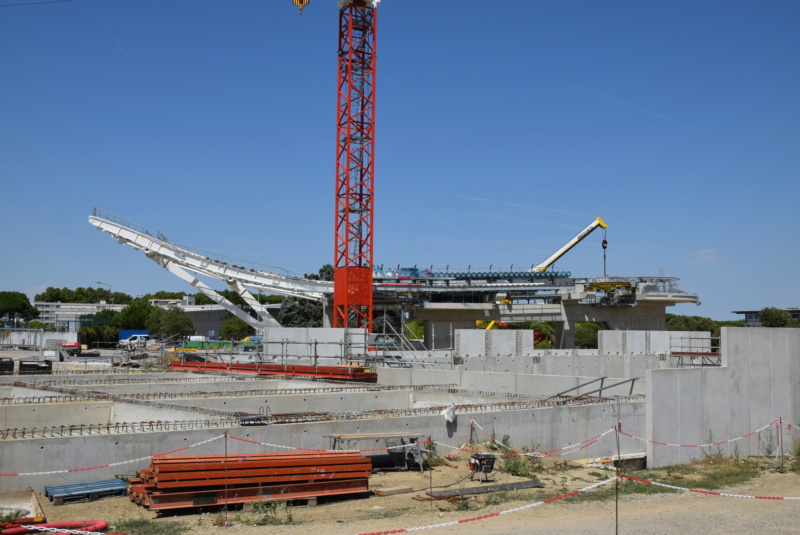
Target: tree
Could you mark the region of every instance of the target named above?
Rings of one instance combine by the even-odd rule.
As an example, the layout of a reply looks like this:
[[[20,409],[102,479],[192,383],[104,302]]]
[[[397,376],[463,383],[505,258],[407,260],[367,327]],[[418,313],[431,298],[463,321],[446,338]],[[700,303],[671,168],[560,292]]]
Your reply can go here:
[[[88,347],[92,347],[99,339],[99,335],[93,328],[89,327],[82,327],[79,332],[79,337],[81,344],[84,344]]]
[[[223,321],[220,333],[224,340],[240,340],[250,334],[254,331],[252,327],[236,316],[231,315]]]
[[[114,315],[112,322],[113,325],[121,329],[146,329],[149,316],[154,307],[145,299],[139,298],[134,300],[126,307]]]
[[[773,307],[768,307],[759,311],[759,321],[763,327],[785,327],[789,326],[794,322],[789,312]]]
[[[666,314],[666,330],[671,331],[691,331],[710,332],[712,336],[719,336],[719,325],[714,321],[709,318],[696,316],[685,316]]]
[[[424,322],[420,320],[411,320],[407,322],[406,321],[404,335],[406,338],[420,340],[424,339]]]
[[[551,343],[555,345],[556,333],[554,326],[548,322],[532,322],[529,328],[533,329],[534,331],[545,335],[546,336],[546,340],[537,344],[533,343],[540,349],[549,347]]]
[[[112,344],[117,342],[119,338],[119,330],[111,325],[102,325],[95,328],[97,334],[100,342]]]
[[[201,292],[195,293],[195,305],[212,305],[216,303],[213,300]]]
[[[281,325],[285,327],[322,327],[323,323],[322,319],[323,311],[321,303],[304,299],[289,297],[282,303],[278,318]]]
[[[600,326],[594,323],[587,323],[581,322],[575,324],[575,347],[582,349],[596,349],[598,346],[598,331],[602,329]]]
[[[35,318],[39,316],[39,311],[31,305],[26,295],[20,292],[10,291],[2,291],[0,294],[0,317],[7,316],[12,321],[17,318],[21,318],[28,320]]]
[[[172,307],[165,309],[158,307],[150,307],[152,308],[148,315],[146,323],[146,328],[155,333],[160,337],[165,339],[177,337],[180,338],[187,337],[195,332],[195,326],[188,314],[178,307]]]
[[[81,327],[95,328],[100,325],[110,325],[116,313],[114,310],[106,309],[96,313],[81,315],[80,320]]]
[[[334,269],[333,265],[329,264],[325,264],[319,269],[317,274],[305,274],[304,277],[309,280],[334,281]]]
[[[274,294],[256,294],[254,296],[259,303],[263,305],[266,304],[279,304],[284,302],[288,297],[286,296]]]
[[[289,297],[282,301],[279,317],[279,321],[283,327],[322,327],[323,323],[323,308],[320,302]],[[314,280],[333,281],[334,269],[331,264],[325,264],[319,269],[317,274],[305,274],[304,277],[309,280]]]
[[[34,299],[38,301],[70,303],[97,303],[101,301],[112,302],[118,304],[127,304],[132,302],[131,296],[121,292],[112,292],[106,288],[87,288],[79,287],[74,290],[67,288],[62,288],[48,287],[45,291],[39,294],[35,295]]]
[[[390,310],[386,311],[379,311],[373,315],[373,333],[385,333],[390,336],[396,332],[402,335],[406,335],[409,333],[403,329],[404,320],[402,312],[398,310]]]

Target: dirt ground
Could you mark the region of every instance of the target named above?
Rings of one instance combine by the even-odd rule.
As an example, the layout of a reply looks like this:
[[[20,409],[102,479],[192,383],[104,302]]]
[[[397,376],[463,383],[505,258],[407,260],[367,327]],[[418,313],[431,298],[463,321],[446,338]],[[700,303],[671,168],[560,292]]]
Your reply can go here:
[[[545,466],[536,477],[546,488],[512,491],[506,499],[489,498],[500,503],[486,505],[488,494],[478,495],[465,504],[425,500],[427,491],[464,488],[524,480],[498,471],[491,474],[495,481],[481,483],[469,480],[467,462],[469,456],[462,453],[456,460],[456,467],[438,466],[431,471],[376,471],[369,480],[372,491],[397,487],[411,487],[414,491],[388,496],[370,495],[319,501],[316,506],[281,506],[274,515],[290,524],[259,526],[252,523],[259,515],[248,511],[188,511],[182,514],[157,514],[135,504],[127,498],[108,498],[93,502],[55,506],[40,496],[48,521],[107,519],[112,526],[121,519],[143,517],[162,522],[181,522],[190,527],[192,533],[229,533],[233,535],[362,534],[405,530],[470,519],[535,503],[544,498],[583,488],[613,476],[615,472],[593,465]],[[770,500],[724,497],[685,492],[676,494],[624,495],[617,504],[613,498],[570,503],[559,501],[483,519],[426,529],[432,533],[476,535],[502,535],[516,533],[579,534],[586,533],[634,533],[638,535],[672,533],[707,535],[740,532],[800,533],[800,500]],[[756,496],[800,497],[800,475],[766,470],[760,477],[736,488],[722,490],[727,493]]]

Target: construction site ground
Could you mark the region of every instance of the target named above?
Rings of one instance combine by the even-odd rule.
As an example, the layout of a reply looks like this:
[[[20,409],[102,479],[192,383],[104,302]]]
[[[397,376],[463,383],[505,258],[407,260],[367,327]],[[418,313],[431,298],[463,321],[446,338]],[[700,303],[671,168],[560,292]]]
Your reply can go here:
[[[535,476],[546,488],[510,492],[501,501],[486,494],[476,496],[466,503],[454,504],[447,501],[425,501],[426,491],[462,488],[526,480],[497,470],[492,474],[494,481],[481,483],[469,480],[467,462],[469,455],[462,453],[456,458],[456,466],[439,465],[431,471],[376,471],[370,480],[371,494],[357,497],[321,500],[316,506],[280,506],[274,514],[281,523],[291,518],[291,523],[272,525],[252,525],[259,513],[250,511],[192,510],[179,514],[155,514],[123,497],[103,499],[99,501],[55,506],[40,496],[48,521],[107,520],[113,526],[122,519],[145,518],[160,522],[181,522],[190,527],[188,533],[229,533],[239,535],[271,534],[282,535],[312,534],[316,535],[391,532],[469,519],[476,520],[423,530],[432,534],[499,535],[527,533],[570,534],[623,533],[639,535],[673,533],[708,535],[742,532],[800,533],[800,500],[771,500],[725,497],[686,492],[669,494],[623,495],[617,504],[614,498],[592,499],[589,490],[580,503],[568,503],[562,500],[485,519],[478,517],[535,503],[546,497],[584,488],[614,475],[614,471],[576,463],[550,462]],[[739,486],[720,490],[726,493],[755,496],[800,497],[800,474],[765,469],[759,477]],[[410,486],[411,492],[378,497],[374,491]],[[487,506],[487,499],[501,502]]]

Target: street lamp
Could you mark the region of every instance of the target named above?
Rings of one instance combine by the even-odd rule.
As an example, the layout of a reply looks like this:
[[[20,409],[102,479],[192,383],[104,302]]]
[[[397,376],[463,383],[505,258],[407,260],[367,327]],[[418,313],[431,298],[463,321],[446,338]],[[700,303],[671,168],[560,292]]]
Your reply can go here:
[[[103,282],[97,281],[96,284],[101,285],[108,286],[109,292],[109,303],[113,305],[113,294],[111,290],[111,285]]]

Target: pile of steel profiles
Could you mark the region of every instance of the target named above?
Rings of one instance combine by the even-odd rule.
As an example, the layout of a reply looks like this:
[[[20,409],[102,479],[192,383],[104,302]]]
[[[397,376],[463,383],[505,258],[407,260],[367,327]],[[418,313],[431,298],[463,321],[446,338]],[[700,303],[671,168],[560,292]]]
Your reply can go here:
[[[369,492],[368,482],[372,468],[371,459],[356,452],[321,452],[291,453],[248,454],[154,457],[149,468],[140,471],[140,477],[131,479],[127,494],[131,500],[152,510],[160,510],[277,500],[306,500],[317,497]]]
[[[316,366],[246,363],[204,362],[188,361],[176,362],[169,364],[169,369],[192,370],[202,370],[232,372],[252,373],[262,375],[271,375],[292,376],[313,377],[337,380],[356,381],[377,381],[377,374],[367,367],[359,366]]]

